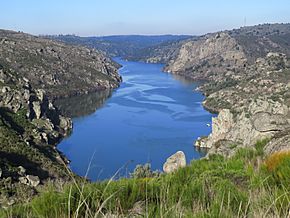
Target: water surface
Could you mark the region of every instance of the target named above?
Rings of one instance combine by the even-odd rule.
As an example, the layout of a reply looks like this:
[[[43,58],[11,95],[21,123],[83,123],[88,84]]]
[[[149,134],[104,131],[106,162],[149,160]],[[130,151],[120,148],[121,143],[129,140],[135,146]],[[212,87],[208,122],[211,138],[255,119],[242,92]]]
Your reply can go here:
[[[194,91],[197,84],[162,72],[163,65],[124,61],[120,59],[115,59],[123,66],[119,71],[123,78],[123,82],[120,87],[111,93],[107,91],[73,98],[57,103],[65,109],[67,115],[74,116],[73,122],[74,126],[72,135],[61,142],[58,147],[71,161],[70,166],[74,172],[82,176],[86,175],[93,180],[111,178],[117,171],[119,176],[126,176],[134,169],[137,164],[151,163],[152,168],[162,170],[162,166],[168,157],[179,150],[184,151],[188,161],[199,158],[205,154],[195,150],[192,143],[200,136],[210,134],[211,128],[206,125],[211,122],[212,115],[203,108],[201,103],[204,98],[201,93]]]

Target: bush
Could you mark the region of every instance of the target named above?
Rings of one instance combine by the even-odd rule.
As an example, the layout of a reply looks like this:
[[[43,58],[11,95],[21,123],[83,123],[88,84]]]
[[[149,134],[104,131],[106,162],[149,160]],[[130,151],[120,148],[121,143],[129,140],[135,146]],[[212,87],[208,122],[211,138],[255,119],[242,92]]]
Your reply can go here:
[[[289,188],[290,176],[290,151],[279,151],[281,152],[277,152],[269,156],[265,161],[266,168],[272,175],[276,183],[284,185]]]

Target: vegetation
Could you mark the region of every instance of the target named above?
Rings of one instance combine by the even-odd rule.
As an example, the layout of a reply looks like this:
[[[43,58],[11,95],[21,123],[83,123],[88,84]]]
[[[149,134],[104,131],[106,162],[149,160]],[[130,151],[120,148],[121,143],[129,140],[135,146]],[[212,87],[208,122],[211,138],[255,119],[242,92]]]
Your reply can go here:
[[[117,181],[111,180],[95,183],[87,182],[68,184],[57,190],[51,186],[30,202],[24,205],[18,205],[0,212],[0,217],[100,217],[104,215],[110,216],[117,215],[121,217],[133,216],[150,217],[288,217],[290,202],[290,188],[289,184],[290,156],[289,152],[274,154],[261,162],[260,150],[250,149],[240,149],[234,157],[227,159],[221,156],[215,155],[211,156],[207,159],[193,161],[190,165],[171,174],[163,174],[157,177],[121,179]]]

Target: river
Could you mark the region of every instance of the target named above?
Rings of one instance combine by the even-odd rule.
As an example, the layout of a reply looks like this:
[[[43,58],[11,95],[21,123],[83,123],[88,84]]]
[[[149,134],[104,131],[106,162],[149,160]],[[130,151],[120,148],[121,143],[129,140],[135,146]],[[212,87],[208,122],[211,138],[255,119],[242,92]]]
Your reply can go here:
[[[199,136],[208,135],[211,131],[211,127],[206,124],[211,123],[212,115],[203,108],[201,103],[204,97],[200,92],[194,90],[198,84],[193,82],[162,72],[163,65],[124,61],[120,59],[115,60],[123,66],[119,71],[123,78],[121,86],[112,92],[105,91],[62,100],[56,102],[64,114],[73,117],[73,133],[58,145],[58,149],[64,153],[71,161],[70,166],[73,171],[79,175],[86,176],[93,181],[107,179],[116,174],[116,178],[129,175],[137,164],[151,163],[152,169],[162,170],[162,165],[170,155],[180,150],[184,152],[188,161],[202,157],[205,153],[194,149],[193,143]]]

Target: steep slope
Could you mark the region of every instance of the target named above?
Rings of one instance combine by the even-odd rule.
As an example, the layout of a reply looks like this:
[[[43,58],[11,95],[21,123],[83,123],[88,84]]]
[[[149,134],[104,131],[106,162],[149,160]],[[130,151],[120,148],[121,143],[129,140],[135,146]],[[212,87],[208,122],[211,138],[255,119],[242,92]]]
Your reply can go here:
[[[208,34],[184,43],[181,47],[176,58],[172,59],[165,68],[166,71],[182,75],[196,79],[214,80],[218,77],[223,77],[227,73],[232,74],[241,71],[247,66],[252,64],[260,57],[265,57],[268,52],[281,52],[290,55],[290,42],[289,38],[290,30],[290,24],[265,24],[251,27],[245,27],[234,30]]]
[[[31,85],[35,88],[45,89],[49,98],[55,98],[76,95],[76,94],[85,93],[97,90],[117,87],[121,79],[117,72],[118,65],[105,56],[101,52],[78,46],[71,46],[63,43],[41,38],[18,32],[0,30],[0,63],[6,67],[16,71],[23,76],[29,79]]]
[[[241,68],[245,66],[247,62],[247,60],[242,48],[237,42],[234,38],[233,38],[227,33],[221,32],[223,33],[211,34],[207,35],[199,38],[193,41],[187,42],[181,46],[178,56],[169,63],[165,70],[172,73],[179,74],[196,79],[209,79],[219,73],[221,73],[227,70],[233,70],[237,68]]]
[[[56,144],[66,135],[71,131],[72,125],[71,120],[60,115],[53,105],[47,98],[44,91],[39,89],[35,90],[31,86],[28,79],[23,77],[16,72],[5,68],[0,64],[0,162],[0,205],[3,207],[12,204],[16,201],[26,201],[38,191],[34,188],[40,184],[44,184],[50,181],[61,181],[69,179],[63,163],[66,161],[56,149]]]

